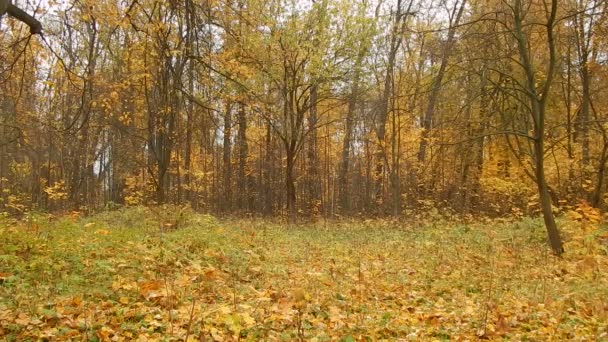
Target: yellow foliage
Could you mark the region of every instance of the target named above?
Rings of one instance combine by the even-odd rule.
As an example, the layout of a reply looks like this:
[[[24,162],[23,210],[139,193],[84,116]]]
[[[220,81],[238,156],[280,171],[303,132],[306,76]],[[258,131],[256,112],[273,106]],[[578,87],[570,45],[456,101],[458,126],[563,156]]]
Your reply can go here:
[[[140,182],[141,177],[137,176],[130,176],[125,179],[125,190],[124,188],[125,195],[124,199],[126,204],[134,206],[143,203],[144,195],[143,191],[141,190],[142,186]]]
[[[52,185],[45,188],[44,191],[47,195],[50,200],[63,200],[67,198],[68,194],[65,188],[65,181],[63,180],[59,180]]]

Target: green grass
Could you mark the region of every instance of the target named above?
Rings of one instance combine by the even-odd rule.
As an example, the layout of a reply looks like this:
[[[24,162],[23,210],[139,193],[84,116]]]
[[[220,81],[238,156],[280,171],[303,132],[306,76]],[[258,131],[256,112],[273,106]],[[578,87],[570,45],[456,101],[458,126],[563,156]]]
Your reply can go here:
[[[529,219],[513,223],[486,222],[469,225],[441,222],[426,225],[377,220],[290,225],[253,220],[220,220],[186,211],[179,217],[175,208],[151,209],[138,207],[100,214],[87,218],[53,218],[35,215],[21,222],[5,219],[0,224],[0,336],[9,341],[48,339],[66,340],[84,337],[90,341],[143,336],[177,341],[186,337],[211,340],[357,340],[430,340],[473,339],[481,336],[497,340],[560,340],[586,337],[590,340],[608,340],[608,306],[607,247],[598,237],[606,232],[588,224],[561,221],[568,240],[565,258],[556,260],[548,251],[541,221]],[[165,231],[169,222],[179,222],[175,230]]]

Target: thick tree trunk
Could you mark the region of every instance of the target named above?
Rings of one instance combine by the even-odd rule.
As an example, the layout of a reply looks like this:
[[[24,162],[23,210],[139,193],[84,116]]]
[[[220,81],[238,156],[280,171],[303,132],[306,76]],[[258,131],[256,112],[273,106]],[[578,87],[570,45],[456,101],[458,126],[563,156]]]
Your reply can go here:
[[[556,224],[552,208],[552,202],[545,176],[544,167],[544,149],[543,138],[535,140],[534,144],[535,156],[535,163],[536,181],[538,189],[541,208],[546,229],[548,234],[549,242],[554,254],[561,255],[564,251],[560,234]]]

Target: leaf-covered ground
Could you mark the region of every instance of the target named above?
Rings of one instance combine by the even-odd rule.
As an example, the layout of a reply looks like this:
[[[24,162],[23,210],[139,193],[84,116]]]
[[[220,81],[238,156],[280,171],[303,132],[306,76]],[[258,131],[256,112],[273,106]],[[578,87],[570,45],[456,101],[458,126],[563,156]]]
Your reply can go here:
[[[19,222],[7,219],[0,221],[0,340],[17,341],[37,340],[166,341],[301,340],[311,341],[440,340],[608,340],[608,235],[605,229],[588,223],[561,221],[567,241],[567,252],[561,261],[548,254],[541,221],[527,220],[516,223],[487,222],[469,225],[441,223],[411,226],[406,223],[372,221],[291,226],[257,221],[218,221],[208,216],[187,214],[176,227],[164,224],[163,218],[147,209],[137,208],[84,218],[69,217],[49,219],[35,215]]]

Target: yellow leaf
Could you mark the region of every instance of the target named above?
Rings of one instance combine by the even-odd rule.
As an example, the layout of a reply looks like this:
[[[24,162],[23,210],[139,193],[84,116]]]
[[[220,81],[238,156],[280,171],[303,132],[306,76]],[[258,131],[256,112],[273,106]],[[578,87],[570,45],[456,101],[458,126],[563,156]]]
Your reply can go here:
[[[19,316],[15,319],[15,323],[19,325],[27,325],[30,323],[30,319],[26,314],[22,313],[18,315]]]
[[[343,317],[339,308],[335,306],[330,306],[329,309],[329,317],[331,322],[336,323],[341,323]]]
[[[255,319],[248,313],[243,313],[241,316],[246,326],[249,327],[254,326],[256,323]]]
[[[222,305],[219,309],[219,313],[220,312],[227,315],[231,313],[232,311],[231,307],[226,305]]]

